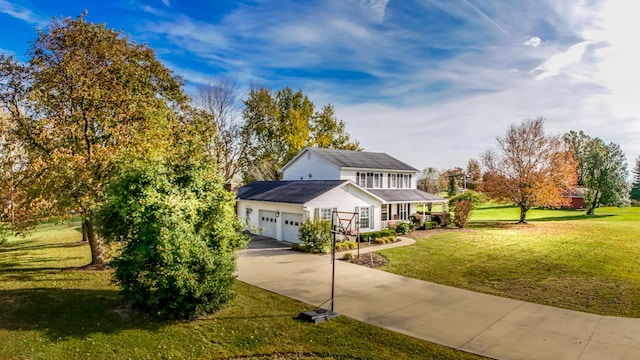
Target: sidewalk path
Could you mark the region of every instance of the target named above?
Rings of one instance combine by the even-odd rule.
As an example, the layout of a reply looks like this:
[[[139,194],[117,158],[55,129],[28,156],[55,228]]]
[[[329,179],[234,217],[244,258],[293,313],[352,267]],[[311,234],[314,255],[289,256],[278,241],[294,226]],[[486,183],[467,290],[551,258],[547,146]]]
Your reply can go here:
[[[612,317],[584,313],[487,295],[413,279],[341,261],[336,261],[335,310],[342,315],[405,334],[465,351],[499,359],[566,359],[571,360],[640,359],[640,319]],[[269,240],[253,240],[248,249],[240,252],[237,275],[240,281],[317,306],[329,299],[331,290],[331,269],[330,256],[311,255],[289,250],[288,246]],[[386,245],[397,246],[409,243],[414,240],[403,238],[404,243]],[[361,253],[384,248],[380,246],[372,249],[361,249]]]

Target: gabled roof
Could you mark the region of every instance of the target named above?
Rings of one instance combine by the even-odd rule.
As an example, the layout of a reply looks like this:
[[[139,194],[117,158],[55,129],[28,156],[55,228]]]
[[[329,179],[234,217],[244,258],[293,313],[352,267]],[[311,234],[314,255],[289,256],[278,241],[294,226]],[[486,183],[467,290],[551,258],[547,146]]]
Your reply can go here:
[[[380,153],[346,150],[341,150],[321,148],[313,148],[307,147],[295,157],[280,169],[282,171],[307,151],[311,151],[340,168],[378,169],[379,170],[393,170],[419,172],[419,170],[403,162],[384,153]]]
[[[367,189],[372,193],[381,198],[386,202],[434,202],[441,203],[447,200],[439,196],[428,193],[420,190],[414,189]]]
[[[321,195],[330,190],[349,182],[348,180],[311,180],[297,181],[255,181],[243,186],[238,189],[237,198],[244,200],[249,200],[303,204]]]

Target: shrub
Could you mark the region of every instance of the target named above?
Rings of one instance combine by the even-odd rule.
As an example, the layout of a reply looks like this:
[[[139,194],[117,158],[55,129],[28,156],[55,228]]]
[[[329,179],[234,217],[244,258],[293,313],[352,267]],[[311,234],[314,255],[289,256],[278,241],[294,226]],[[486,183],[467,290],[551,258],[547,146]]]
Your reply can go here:
[[[247,239],[242,233],[242,225],[235,215],[234,206],[234,194],[224,190],[222,183],[215,175],[217,170],[205,163],[182,167],[163,162],[144,165],[132,163],[130,168],[124,169],[107,188],[107,200],[97,214],[100,231],[107,240],[122,242],[122,250],[110,264],[115,267],[114,278],[122,288],[122,294],[132,305],[147,311],[153,316],[160,319],[191,318],[218,310],[233,297],[232,287],[235,277],[235,251],[246,244]]]
[[[373,241],[378,238],[385,237],[390,237],[394,239],[394,241],[397,236],[397,234],[395,230],[391,229],[388,229],[384,230],[372,232],[361,233],[360,236],[360,241],[363,242]]]
[[[316,221],[308,219],[301,224],[299,231],[299,239],[301,240],[304,251],[314,253],[327,253],[329,252],[332,241],[331,225],[329,221],[324,220]]]
[[[445,227],[451,223],[451,217],[449,213],[440,213],[438,214],[433,214],[432,217],[432,221],[442,227]]]
[[[355,257],[354,253],[348,252],[344,254],[341,259],[344,260],[348,261],[349,260],[353,260]]]
[[[396,237],[379,237],[372,241],[376,244],[387,244],[395,242],[397,240]]]
[[[424,225],[423,223],[423,228],[426,230],[433,229],[437,227],[438,225],[438,223],[433,221],[425,221]]]
[[[454,197],[449,200],[449,205],[450,211],[454,211],[454,217],[453,221],[455,225],[461,228],[465,226],[467,222],[470,217],[472,210],[474,209],[486,199],[480,194],[471,190],[467,190],[467,191]]]
[[[357,243],[353,241],[343,241],[341,242],[337,242],[336,245],[336,251],[339,252],[353,249],[357,248]]]
[[[409,223],[401,222],[402,223],[398,223],[395,230],[398,234],[402,234],[403,235],[408,233],[414,230],[415,229],[415,225],[413,223]]]
[[[456,200],[453,202],[452,209],[454,212],[454,223],[457,227],[462,228],[464,227],[468,220],[472,209],[472,205],[471,201],[466,199]]]

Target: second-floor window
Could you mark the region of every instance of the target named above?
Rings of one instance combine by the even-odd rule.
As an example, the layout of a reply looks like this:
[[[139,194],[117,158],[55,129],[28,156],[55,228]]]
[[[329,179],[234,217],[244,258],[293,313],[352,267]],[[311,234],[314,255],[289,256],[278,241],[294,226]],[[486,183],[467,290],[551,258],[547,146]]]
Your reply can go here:
[[[389,174],[389,188],[397,188],[397,174]]]
[[[403,177],[403,187],[406,188],[410,188],[410,176],[409,174],[405,174]]]
[[[376,188],[380,188],[381,186],[381,174],[377,173],[375,173],[374,176],[374,187]]]
[[[359,186],[366,187],[366,173],[359,173],[358,175],[358,179],[357,183]]]

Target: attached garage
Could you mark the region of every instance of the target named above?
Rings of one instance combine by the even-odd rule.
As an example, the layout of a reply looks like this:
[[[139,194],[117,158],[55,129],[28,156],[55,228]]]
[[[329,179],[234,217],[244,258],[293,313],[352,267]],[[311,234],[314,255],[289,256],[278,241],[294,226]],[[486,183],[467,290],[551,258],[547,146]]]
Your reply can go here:
[[[282,234],[283,240],[288,242],[295,243],[299,243],[299,228],[303,220],[303,214],[286,213],[282,213]]]
[[[246,230],[254,234],[273,238],[277,240],[292,243],[300,243],[299,236],[299,230],[305,220],[330,212],[334,209],[352,212],[355,207],[380,208],[380,199],[349,180],[306,180],[304,181],[255,181],[238,189],[237,215],[246,223]],[[379,222],[373,223],[379,227]]]
[[[276,238],[277,232],[277,226],[278,222],[277,221],[276,212],[272,211],[260,210],[259,213],[259,226],[262,232],[261,234],[267,237]]]

